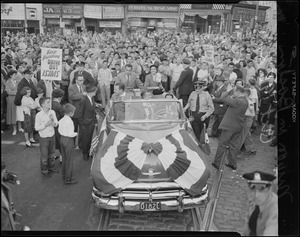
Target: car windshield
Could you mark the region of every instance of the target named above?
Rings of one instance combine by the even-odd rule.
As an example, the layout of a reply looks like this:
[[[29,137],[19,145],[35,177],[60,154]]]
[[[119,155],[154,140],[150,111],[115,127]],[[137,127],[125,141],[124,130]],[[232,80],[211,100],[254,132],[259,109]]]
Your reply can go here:
[[[117,122],[133,122],[137,121],[141,122],[145,121],[146,122],[166,120],[176,120],[183,119],[183,115],[181,109],[181,104],[177,101],[165,100],[167,101],[143,100],[137,101],[121,101],[115,102],[112,106],[110,110],[110,120]]]

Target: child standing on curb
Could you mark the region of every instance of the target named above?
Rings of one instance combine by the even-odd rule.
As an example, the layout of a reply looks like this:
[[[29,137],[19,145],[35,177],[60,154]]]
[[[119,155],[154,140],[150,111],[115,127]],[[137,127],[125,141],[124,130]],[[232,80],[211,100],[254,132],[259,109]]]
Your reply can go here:
[[[78,182],[78,180],[73,179],[72,176],[73,169],[74,151],[75,150],[74,145],[74,137],[76,137],[78,132],[74,132],[74,124],[71,118],[74,114],[75,110],[75,106],[72,105],[68,103],[64,107],[65,114],[63,118],[58,122],[59,124],[58,131],[61,136],[60,139],[60,146],[62,158],[62,173],[65,184],[74,184]]]
[[[58,126],[58,122],[56,116],[55,111],[50,109],[50,97],[43,97],[40,99],[40,103],[42,110],[36,115],[35,126],[36,131],[38,131],[40,136],[40,141],[41,163],[41,170],[42,174],[46,177],[51,177],[51,172],[58,172],[54,168],[55,160],[54,156],[55,152],[55,138],[54,133],[55,135],[54,127]]]

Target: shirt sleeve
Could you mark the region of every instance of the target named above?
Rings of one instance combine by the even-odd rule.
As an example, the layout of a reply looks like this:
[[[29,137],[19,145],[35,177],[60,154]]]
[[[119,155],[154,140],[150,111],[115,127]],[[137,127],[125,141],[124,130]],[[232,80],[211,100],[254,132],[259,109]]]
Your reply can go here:
[[[38,131],[42,130],[46,128],[45,124],[43,123],[41,113],[37,113],[39,114],[36,114],[35,123],[35,130]]]

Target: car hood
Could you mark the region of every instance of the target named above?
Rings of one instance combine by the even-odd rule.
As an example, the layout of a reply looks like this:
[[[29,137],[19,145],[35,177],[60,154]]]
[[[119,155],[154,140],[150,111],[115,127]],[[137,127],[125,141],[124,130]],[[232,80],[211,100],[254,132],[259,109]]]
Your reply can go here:
[[[107,138],[94,157],[91,169],[91,174],[96,188],[107,194],[111,194],[124,189],[134,182],[151,182],[172,180],[177,183],[189,193],[193,195],[199,194],[199,191],[205,186],[210,174],[207,168],[207,156],[198,146],[187,131],[182,128],[180,124],[169,125],[163,129],[158,129],[152,128],[150,132],[145,126],[142,130],[133,129],[129,129],[133,126],[112,126]]]

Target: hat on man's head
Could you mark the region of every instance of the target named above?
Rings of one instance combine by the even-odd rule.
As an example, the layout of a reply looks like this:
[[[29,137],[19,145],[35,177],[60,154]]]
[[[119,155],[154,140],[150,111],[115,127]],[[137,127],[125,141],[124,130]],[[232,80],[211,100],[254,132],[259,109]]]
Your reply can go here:
[[[205,83],[207,82],[203,81],[197,80],[199,81],[195,81],[194,83],[195,87],[196,85],[203,86],[207,84]]]
[[[191,63],[190,60],[189,60],[185,58],[185,59],[182,60],[183,63],[189,65]]]
[[[162,58],[161,62],[162,61],[168,61],[168,59],[166,58]]]
[[[27,68],[23,71],[24,76],[26,74],[33,74],[32,68],[31,67],[29,67]]]
[[[76,66],[86,66],[83,64],[85,63],[81,61],[77,61],[76,64]]]
[[[86,91],[87,93],[96,92],[98,90],[96,86],[91,85],[87,87],[86,86]]]
[[[224,77],[222,76],[217,76],[215,80],[216,81],[222,81],[222,82],[226,81]]]
[[[271,174],[260,171],[256,171],[249,173],[245,173],[242,177],[245,179],[247,179],[249,183],[267,184],[271,184],[276,178],[276,176]]]

